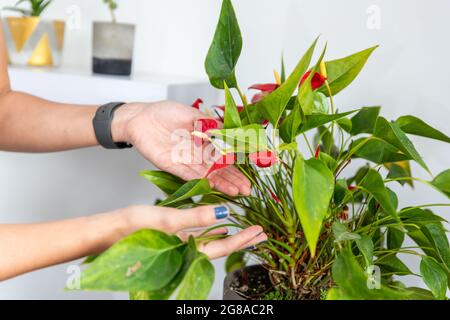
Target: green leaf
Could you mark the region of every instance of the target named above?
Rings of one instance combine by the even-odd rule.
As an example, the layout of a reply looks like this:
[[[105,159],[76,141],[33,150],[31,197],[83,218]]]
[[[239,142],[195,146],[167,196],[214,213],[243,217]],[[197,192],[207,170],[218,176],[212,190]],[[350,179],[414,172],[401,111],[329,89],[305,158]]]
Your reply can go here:
[[[344,296],[346,299],[359,300],[373,300],[377,299],[396,300],[406,299],[411,294],[401,289],[394,290],[381,283],[379,288],[370,289],[368,285],[370,283],[368,275],[363,269],[349,249],[345,249],[341,251],[332,267],[332,273],[333,279],[341,291],[341,294],[337,296],[341,298]]]
[[[450,137],[438,130],[430,126],[419,118],[409,115],[400,117],[396,120],[397,124],[403,132],[419,136],[425,137],[442,141],[450,143]]]
[[[336,221],[332,223],[332,228],[333,234],[335,238],[335,242],[339,242],[351,240],[356,240],[361,238],[361,236],[355,233],[351,233],[347,228],[346,226]]]
[[[414,187],[413,180],[409,179],[407,179],[412,177],[410,165],[410,161],[398,161],[400,162],[384,163],[385,167],[389,170],[387,177],[388,178],[394,179],[401,178],[407,178],[405,179],[398,180],[396,181],[402,185],[402,186],[406,183],[410,185],[412,187]]]
[[[187,182],[183,185],[176,191],[170,196],[158,204],[161,206],[168,206],[176,204],[178,202],[189,199],[195,196],[204,195],[212,192],[208,180],[204,178],[205,179],[197,179]]]
[[[205,62],[205,68],[211,83],[215,88],[223,89],[224,82],[230,87],[237,88],[237,84],[235,74],[235,68],[241,52],[242,46],[242,39],[240,30],[233,6],[230,0],[223,0],[219,19],[213,40],[208,52]]]
[[[273,125],[277,124],[287,105],[291,97],[297,88],[302,75],[306,72],[309,66],[317,41],[317,38],[312,45],[307,51],[286,81],[277,89],[258,102],[254,107],[260,112],[262,116],[269,120]]]
[[[290,143],[296,140],[297,135],[297,131],[303,120],[304,116],[301,109],[300,104],[296,98],[295,104],[292,110],[283,121],[280,126],[280,136],[286,143]]]
[[[324,94],[320,92],[314,91],[313,95],[314,103],[314,111],[317,112],[321,113],[328,114],[330,108],[328,102],[327,98]]]
[[[172,194],[182,186],[185,182],[181,179],[169,173],[161,171],[141,171],[140,175],[157,186],[160,189],[167,194]]]
[[[394,218],[398,218],[397,213],[395,207],[392,202],[388,192],[385,186],[382,178],[378,172],[372,169],[369,169],[365,177],[361,182],[360,186],[374,197],[380,204],[382,208]]]
[[[380,106],[375,106],[371,107],[363,107],[356,115],[351,118],[352,126],[350,131],[348,131],[351,135],[355,135],[363,133],[373,133],[374,128],[381,108]]]
[[[357,76],[362,69],[371,54],[378,46],[373,47],[346,57],[336,60],[330,61],[325,63],[327,71],[328,77],[328,81],[332,94],[335,95],[350,84]],[[328,96],[327,88],[321,88],[320,91],[321,92]]]
[[[350,148],[356,150],[353,154],[354,157],[366,159],[378,164],[382,164],[407,160],[411,159],[404,154],[398,149],[392,145],[378,138],[361,138],[356,140],[352,143]]]
[[[446,272],[442,268],[433,258],[426,256],[422,258],[420,266],[420,272],[422,276],[425,283],[432,292],[435,297],[440,300],[444,300],[446,298],[447,282],[448,281]]]
[[[206,255],[199,252],[197,256],[190,266],[180,285],[179,290],[177,297],[177,300],[206,300],[214,282],[215,272],[213,266]]]
[[[305,120],[302,124],[297,134],[300,134],[328,123],[345,117],[357,111],[358,110],[352,110],[354,111],[343,112],[345,113],[329,114],[331,115],[325,114],[313,114],[305,116]]]
[[[334,177],[332,173],[323,162],[317,159],[312,159],[306,160],[299,155],[295,160],[293,178],[293,195],[295,207],[305,234],[312,256],[314,256],[323,221],[328,212],[329,205],[334,189]]]
[[[348,132],[351,131],[352,125],[352,123],[350,119],[344,117],[336,121],[336,122],[340,128],[341,127],[344,130]]]
[[[225,265],[225,269],[226,273],[230,273],[237,270],[242,268],[245,267],[245,262],[244,258],[245,256],[245,252],[243,251],[238,251],[231,254],[231,255],[227,257]]]
[[[367,235],[362,235],[360,238],[355,240],[356,243],[358,248],[362,254],[364,258],[366,263],[366,267],[367,267],[373,264],[373,258],[374,246],[371,237]]]
[[[160,289],[167,285],[173,278],[182,266],[182,255],[179,248],[183,245],[179,238],[175,236],[170,236],[158,231],[152,230],[141,230],[119,241],[93,261],[82,274],[81,281],[81,289],[86,290],[133,291],[148,291]]]
[[[449,198],[450,198],[450,169],[449,169],[442,172],[434,178],[431,182],[432,185],[443,193]]]
[[[397,275],[407,275],[412,274],[412,271],[394,254],[388,254],[386,255],[381,257],[375,261],[375,264],[381,266],[384,272],[393,273]]]
[[[314,91],[312,87],[311,81],[316,72],[319,68],[321,62],[325,54],[327,46],[325,46],[315,66],[312,68],[310,73],[303,83],[300,86],[298,93],[297,98],[300,104],[302,110],[304,115],[309,115],[313,113],[315,107],[314,98]]]
[[[225,102],[224,123],[224,128],[226,129],[240,127],[242,126],[240,116],[235,102],[228,87],[224,81],[225,95]]]
[[[378,137],[401,150],[403,153],[415,161],[420,165],[428,172],[430,171],[417,151],[412,143],[405,134],[395,122],[388,122],[384,117],[378,117],[374,131],[374,136]]]
[[[268,148],[268,144],[266,131],[261,125],[255,124],[251,124],[243,127],[232,129],[218,129],[207,131],[216,138],[220,139],[225,142],[228,146],[225,152],[241,152],[250,153],[269,149]]]
[[[389,227],[387,230],[387,248],[393,250],[399,249],[402,245],[404,240],[405,234],[404,232],[394,227]]]

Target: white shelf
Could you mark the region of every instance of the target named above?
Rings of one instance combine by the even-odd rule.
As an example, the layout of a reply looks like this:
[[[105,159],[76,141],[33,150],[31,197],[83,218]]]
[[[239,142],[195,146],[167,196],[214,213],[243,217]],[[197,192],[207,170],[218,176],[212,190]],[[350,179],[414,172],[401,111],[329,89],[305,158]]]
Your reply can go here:
[[[170,99],[189,104],[199,97],[210,103],[216,103],[216,93],[205,79],[200,79],[184,77],[140,74],[129,77],[96,75],[86,70],[62,69],[30,68],[10,67],[10,78],[14,89],[31,93],[47,99],[70,103],[89,104],[102,104],[109,101],[154,101]]]

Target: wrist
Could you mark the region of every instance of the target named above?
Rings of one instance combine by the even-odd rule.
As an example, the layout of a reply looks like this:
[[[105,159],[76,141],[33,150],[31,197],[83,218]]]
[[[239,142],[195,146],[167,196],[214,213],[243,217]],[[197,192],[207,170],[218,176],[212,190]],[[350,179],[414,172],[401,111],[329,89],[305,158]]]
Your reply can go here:
[[[131,130],[131,120],[143,109],[143,105],[138,103],[129,103],[122,106],[115,111],[113,119],[111,125],[111,132],[112,138],[114,142],[122,142],[133,143],[132,139]]]

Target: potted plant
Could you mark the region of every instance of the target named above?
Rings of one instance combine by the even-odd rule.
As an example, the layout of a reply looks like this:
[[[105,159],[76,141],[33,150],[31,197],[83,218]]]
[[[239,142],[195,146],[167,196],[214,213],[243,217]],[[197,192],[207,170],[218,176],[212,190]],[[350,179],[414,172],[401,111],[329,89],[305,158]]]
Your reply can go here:
[[[94,22],[93,27],[93,72],[99,74],[121,75],[130,76],[132,69],[132,63],[134,47],[135,25],[122,23],[117,23],[115,12],[118,7],[116,0],[103,0],[110,12],[112,22]]]
[[[42,19],[41,16],[45,10],[49,7],[53,0],[19,0],[14,7],[6,7],[2,10],[14,11],[20,13],[22,17],[7,17],[3,22],[3,27],[7,44],[8,52],[10,63],[17,65],[46,66],[59,66],[61,63],[61,59],[64,41],[65,22],[60,20],[48,21]],[[27,7],[22,7],[23,4],[27,4]]]
[[[212,86],[225,91],[224,115],[220,115],[224,126],[196,126],[210,129],[192,132],[195,138],[207,140],[220,150],[218,161],[212,164],[210,172],[234,164],[252,181],[253,191],[251,196],[230,197],[211,189],[206,178],[184,182],[168,173],[157,171],[148,171],[141,174],[169,196],[158,205],[182,208],[214,203],[230,203],[234,212],[231,225],[241,228],[256,224],[262,225],[269,238],[267,242],[231,255],[226,264],[230,273],[225,281],[224,299],[445,299],[450,280],[450,249],[443,218],[431,211],[446,208],[449,204],[427,204],[399,208],[397,196],[391,187],[395,184],[412,187],[416,183],[424,183],[450,197],[450,169],[433,177],[409,137],[417,135],[450,143],[450,137],[409,114],[390,122],[380,115],[380,107],[376,106],[340,112],[335,107],[334,98],[355,79],[376,47],[370,48],[337,60],[325,60],[326,47],[312,64],[312,59],[317,43],[316,39],[287,78],[283,67],[275,82],[250,87],[259,91],[249,102],[239,87],[235,74],[235,67],[241,51],[242,41],[238,23],[230,0],[223,0],[219,23],[205,63]],[[109,290],[130,291],[132,299],[167,299],[177,290],[177,299],[206,299],[213,283],[214,269],[206,256],[197,251],[197,243],[212,240],[205,236],[183,242],[176,236],[152,230],[142,230],[120,241],[98,257],[90,258],[81,278],[81,288],[85,290]],[[411,274],[420,277],[428,289],[405,286],[398,277]],[[420,270],[417,275],[401,260],[405,253],[420,258]],[[428,181],[411,176],[410,162],[415,162],[431,175]],[[348,176],[343,173],[362,159],[368,162]],[[234,88],[241,100],[238,104],[230,92]],[[404,245],[405,236],[413,239],[414,245]],[[317,131],[314,139],[309,139],[305,132]],[[249,259],[257,263],[252,266],[245,266]]]

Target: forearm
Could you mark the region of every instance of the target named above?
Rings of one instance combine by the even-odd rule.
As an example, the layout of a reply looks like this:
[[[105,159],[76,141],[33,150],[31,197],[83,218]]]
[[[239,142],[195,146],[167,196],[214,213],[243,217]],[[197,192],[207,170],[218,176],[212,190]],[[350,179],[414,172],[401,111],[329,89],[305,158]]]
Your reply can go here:
[[[130,230],[126,217],[120,210],[115,212],[49,223],[21,225],[0,225],[0,281],[14,277],[21,274],[45,267],[71,261],[83,257],[100,253],[127,234]]]
[[[0,95],[0,149],[6,151],[29,152],[47,152],[58,151],[93,146],[97,144],[92,124],[92,120],[95,114],[97,106],[83,106],[55,103],[20,92],[9,91]]]

